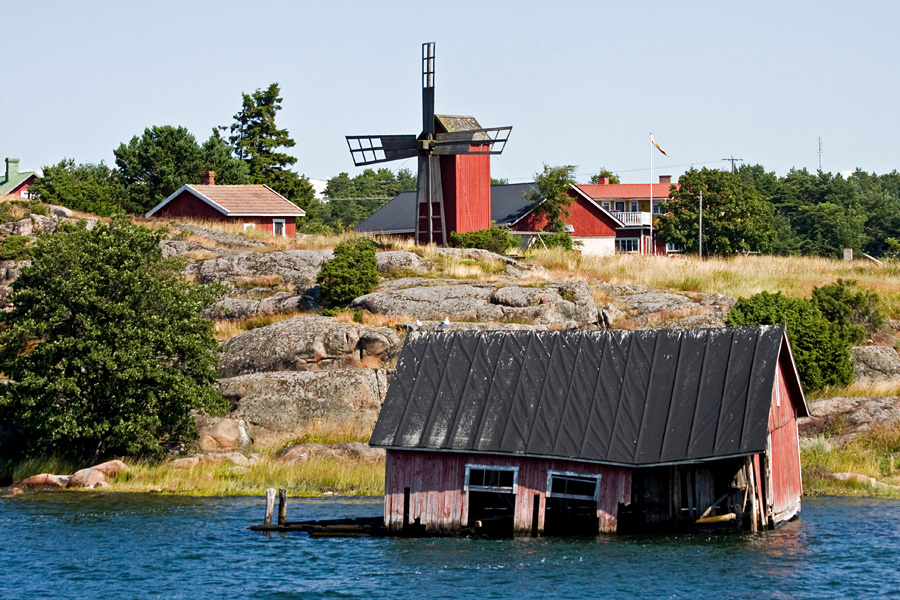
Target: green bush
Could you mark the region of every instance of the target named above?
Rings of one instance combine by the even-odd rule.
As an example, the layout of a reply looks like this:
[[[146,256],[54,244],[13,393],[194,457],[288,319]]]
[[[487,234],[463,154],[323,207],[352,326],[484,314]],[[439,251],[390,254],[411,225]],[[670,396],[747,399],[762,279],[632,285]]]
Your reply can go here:
[[[807,389],[820,389],[827,386],[850,384],[853,379],[853,369],[849,353],[850,341],[844,328],[828,320],[813,300],[788,298],[780,293],[762,292],[748,298],[741,298],[729,313],[726,323],[730,326],[757,325],[785,325],[803,386]]]
[[[9,235],[0,245],[0,260],[24,260],[30,257],[29,239],[27,236],[15,235]]]
[[[569,232],[565,231],[558,231],[552,235],[546,236],[542,236],[541,241],[549,248],[559,247],[565,250],[572,251],[577,246],[581,246],[580,242],[575,242]]]
[[[880,298],[874,290],[854,290],[856,281],[839,279],[835,282],[812,291],[812,300],[818,307],[824,317],[834,324],[842,328],[849,341],[853,343],[863,343],[866,339],[868,333],[874,333],[883,326],[885,319],[878,306]]]
[[[450,246],[458,248],[475,248],[487,250],[501,255],[505,254],[508,250],[518,245],[518,239],[504,228],[497,227],[495,224],[490,229],[473,231],[465,233],[451,232],[449,236]]]
[[[333,258],[324,263],[317,277],[321,292],[321,304],[328,309],[349,304],[353,299],[371,292],[378,283],[377,262],[375,254],[376,246],[372,241],[365,238],[359,238],[352,241],[340,243],[335,249]]]
[[[94,460],[125,455],[161,456],[165,452],[160,442],[185,440],[197,435],[191,411],[225,409],[225,401],[213,386],[217,376],[218,348],[212,323],[201,315],[222,291],[221,286],[196,286],[185,282],[175,262],[164,258],[159,244],[163,235],[118,218],[109,225],[67,227],[52,235],[40,235],[32,247],[33,261],[12,285],[13,312],[3,314],[0,332],[0,370],[10,379],[0,392],[0,423],[7,422],[15,433],[3,449],[12,457],[56,456],[62,459]]]

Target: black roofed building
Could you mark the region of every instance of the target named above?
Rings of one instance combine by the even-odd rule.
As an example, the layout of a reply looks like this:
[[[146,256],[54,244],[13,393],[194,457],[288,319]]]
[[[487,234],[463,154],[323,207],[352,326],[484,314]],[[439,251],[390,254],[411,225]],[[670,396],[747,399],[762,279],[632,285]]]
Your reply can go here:
[[[395,235],[412,237],[416,232],[416,191],[401,192],[384,206],[356,227],[357,231],[366,233]],[[490,185],[490,220],[498,225],[511,227],[532,211],[534,205],[524,197],[534,186],[533,182],[524,184]]]
[[[783,326],[696,330],[520,332],[435,332],[410,334],[369,444],[386,448],[385,522],[391,532],[417,526],[433,534],[452,534],[471,527],[505,535],[591,533],[646,529],[669,530],[716,522],[751,530],[776,526],[799,512],[801,489],[797,417],[809,414]]]

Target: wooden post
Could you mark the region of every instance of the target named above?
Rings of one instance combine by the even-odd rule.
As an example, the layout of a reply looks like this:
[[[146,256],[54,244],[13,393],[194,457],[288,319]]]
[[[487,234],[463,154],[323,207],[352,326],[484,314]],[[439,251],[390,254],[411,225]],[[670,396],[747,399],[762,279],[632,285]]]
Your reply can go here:
[[[758,512],[756,486],[755,471],[753,459],[748,457],[747,462],[749,491],[751,510],[750,509],[751,532],[758,532]]]
[[[266,491],[266,506],[264,522],[265,525],[271,525],[274,508],[275,492],[275,488],[268,488]]]
[[[279,500],[278,523],[280,525],[286,525],[287,496],[286,489],[279,489]]]

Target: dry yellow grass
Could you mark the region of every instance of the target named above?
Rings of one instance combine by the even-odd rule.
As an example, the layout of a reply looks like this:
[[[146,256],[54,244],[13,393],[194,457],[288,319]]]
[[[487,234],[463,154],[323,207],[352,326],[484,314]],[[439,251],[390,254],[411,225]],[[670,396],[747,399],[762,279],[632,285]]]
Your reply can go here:
[[[812,257],[739,256],[732,258],[710,258],[700,261],[696,257],[684,256],[672,258],[623,254],[605,257],[586,256],[562,251],[542,249],[529,254],[530,260],[549,269],[554,277],[603,281],[612,284],[643,284],[654,288],[722,294],[734,297],[747,297],[762,291],[775,292],[779,291],[791,297],[804,297],[809,295],[813,288],[841,279],[856,280],[860,286],[875,290],[883,299],[883,307],[889,316],[900,315],[900,263],[890,261],[881,266],[869,261],[846,261]]]
[[[293,311],[289,312],[267,315],[261,315],[232,320],[220,320],[216,321],[215,326],[216,333],[215,338],[218,342],[223,342],[250,330],[262,327],[291,318],[305,314],[299,311]]]

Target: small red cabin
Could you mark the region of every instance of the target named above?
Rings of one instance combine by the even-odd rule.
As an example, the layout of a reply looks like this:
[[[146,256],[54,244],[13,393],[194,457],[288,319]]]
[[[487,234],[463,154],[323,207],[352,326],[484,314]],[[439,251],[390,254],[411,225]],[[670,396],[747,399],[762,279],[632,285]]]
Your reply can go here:
[[[174,192],[162,202],[145,214],[146,217],[180,218],[227,221],[242,223],[244,228],[256,227],[274,236],[296,237],[296,217],[306,216],[304,211],[284,197],[265,185],[215,185],[214,172],[210,171],[201,175],[201,185],[186,184]]]
[[[387,449],[384,518],[388,530],[401,535],[404,530],[447,535],[473,530],[499,535],[588,534],[689,529],[714,524],[749,530],[772,528],[798,514],[802,492],[797,417],[809,414],[783,326],[692,330],[513,332],[432,332],[409,335],[369,444]]]

